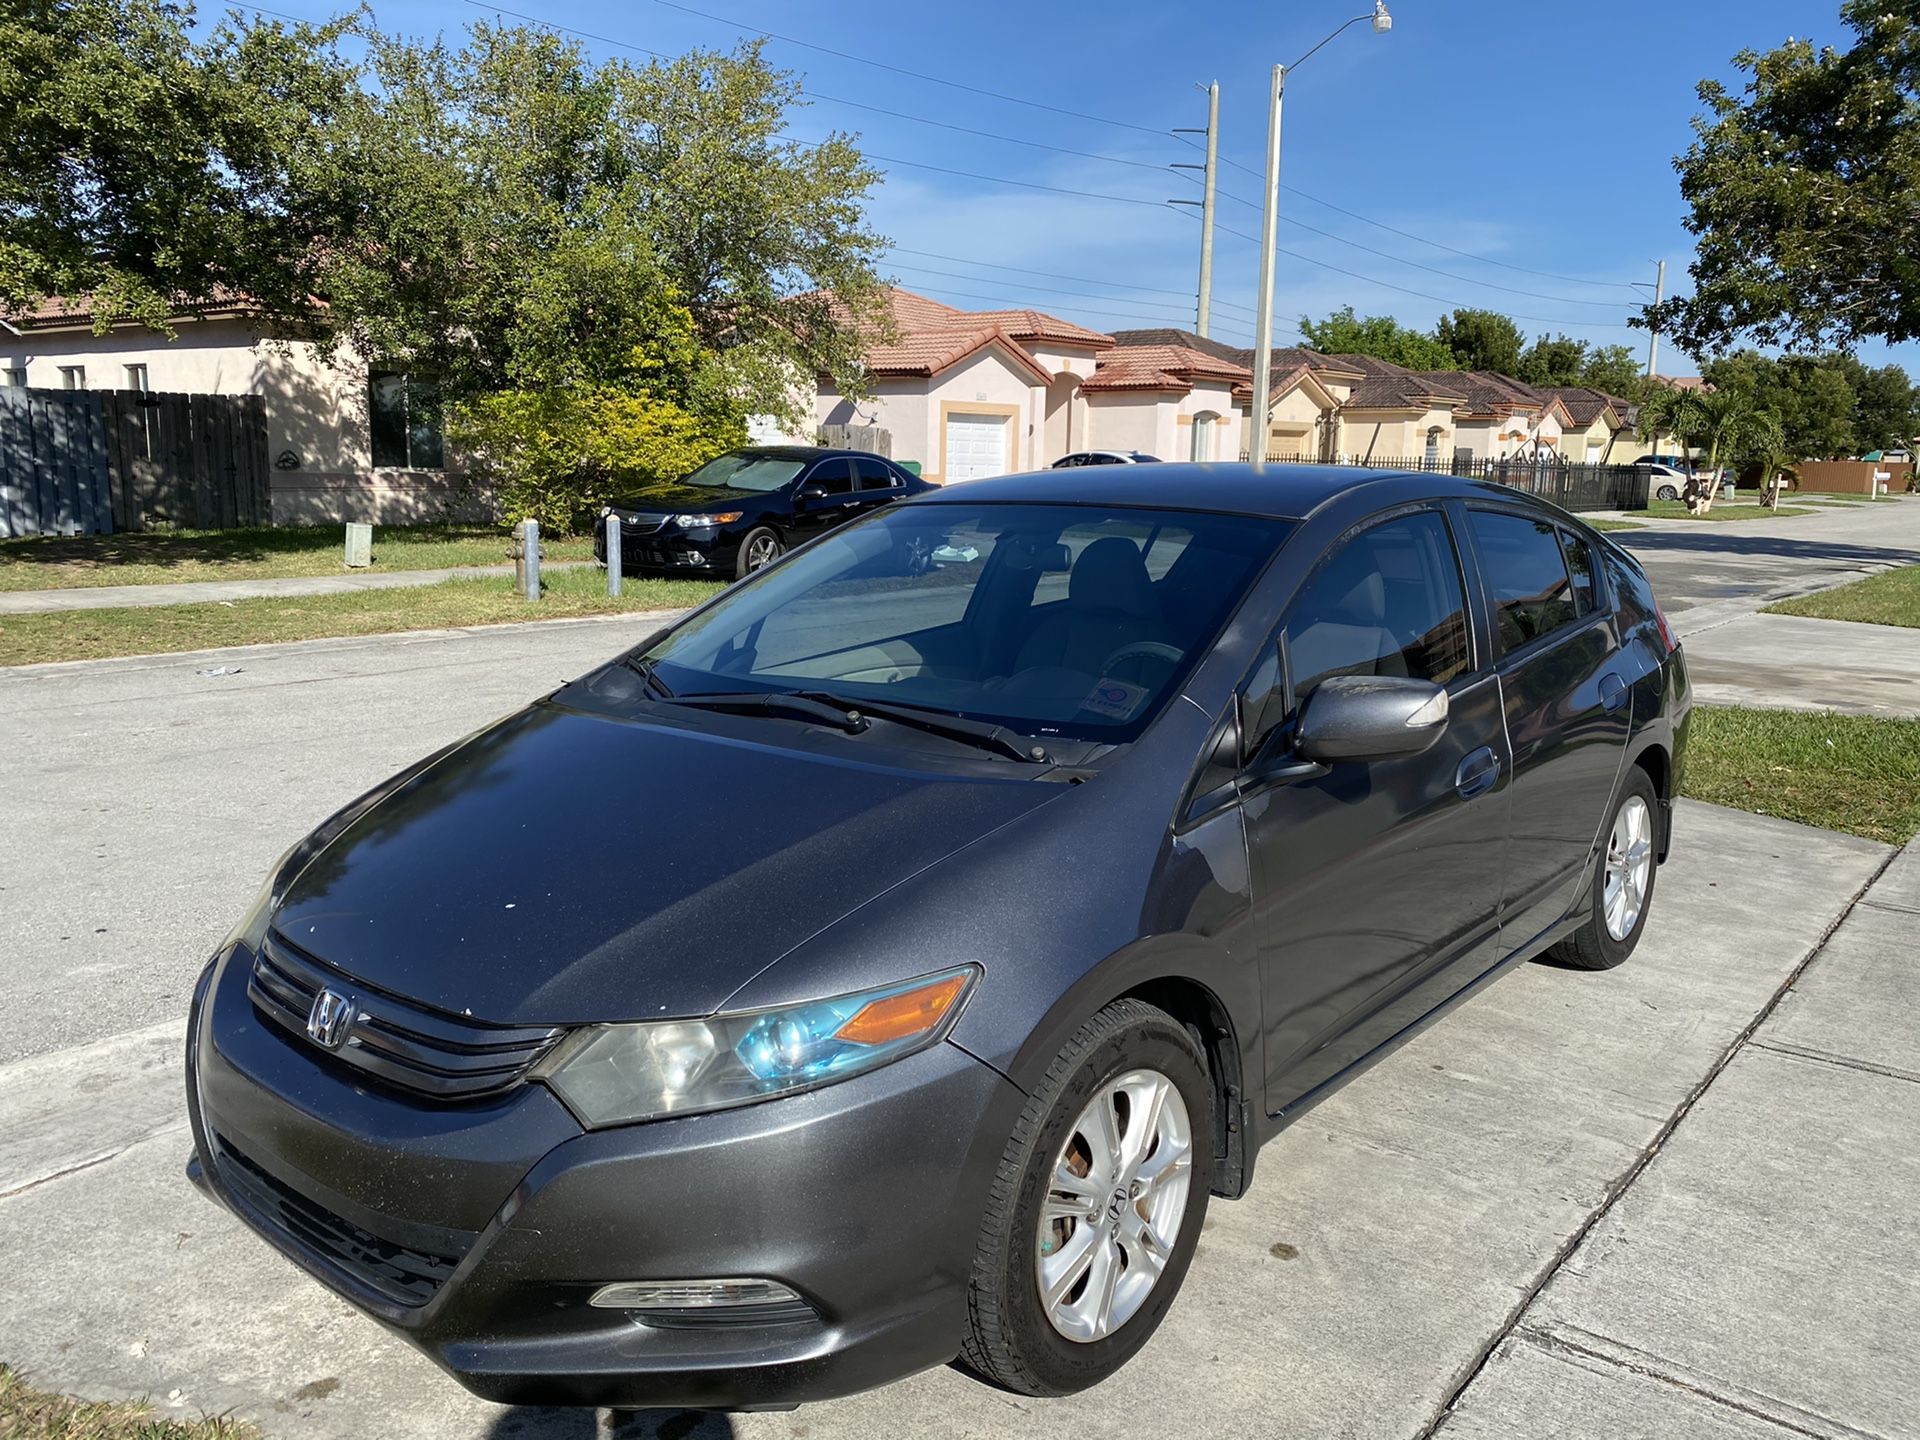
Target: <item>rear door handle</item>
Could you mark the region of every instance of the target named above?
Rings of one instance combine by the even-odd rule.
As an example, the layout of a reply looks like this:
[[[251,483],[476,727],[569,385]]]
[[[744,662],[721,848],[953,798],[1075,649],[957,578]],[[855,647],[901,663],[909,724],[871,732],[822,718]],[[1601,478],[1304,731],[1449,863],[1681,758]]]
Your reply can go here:
[[[1617,711],[1625,702],[1628,696],[1628,687],[1622,678],[1615,672],[1604,672],[1599,679],[1599,691],[1604,709],[1609,713]]]
[[[1501,767],[1499,757],[1491,747],[1482,747],[1463,758],[1456,772],[1455,789],[1462,797],[1470,799],[1492,788],[1499,776]]]

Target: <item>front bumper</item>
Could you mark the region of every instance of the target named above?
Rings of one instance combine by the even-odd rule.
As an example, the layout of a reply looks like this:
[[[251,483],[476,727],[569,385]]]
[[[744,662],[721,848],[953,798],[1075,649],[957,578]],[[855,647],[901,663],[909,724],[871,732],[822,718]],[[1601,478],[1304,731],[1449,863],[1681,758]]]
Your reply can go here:
[[[715,575],[731,579],[737,566],[741,536],[724,527],[703,531],[690,531],[667,527],[643,531],[623,525],[621,542],[622,570],[625,574]],[[595,527],[595,557],[603,566],[608,559],[604,521]]]
[[[383,1091],[259,1018],[245,992],[249,953],[237,946],[211,966],[195,996],[186,1060],[195,1183],[316,1277],[426,1352],[475,1393],[502,1403],[711,1408],[780,1407],[857,1392],[952,1359],[963,1335],[967,1278],[987,1190],[1023,1097],[1004,1078],[948,1043],[822,1090],[712,1114],[586,1133],[543,1085],[529,1084],[496,1101],[445,1106]],[[629,1312],[589,1308],[588,1296],[609,1281],[737,1275],[777,1278],[807,1300],[811,1315],[666,1317],[643,1323]]]

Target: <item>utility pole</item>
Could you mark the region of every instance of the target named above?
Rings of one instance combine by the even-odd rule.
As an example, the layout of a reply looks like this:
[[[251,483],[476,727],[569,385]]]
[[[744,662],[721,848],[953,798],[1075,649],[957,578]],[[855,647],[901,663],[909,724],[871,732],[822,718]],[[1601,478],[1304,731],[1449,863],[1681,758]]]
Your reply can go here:
[[[1204,133],[1205,137],[1205,166],[1177,164],[1170,168],[1199,169],[1203,170],[1203,199],[1201,203],[1201,249],[1196,304],[1195,331],[1202,337],[1209,336],[1216,181],[1219,85],[1215,82],[1205,88],[1208,98],[1208,121],[1203,133],[1187,128],[1175,130],[1176,134]],[[1173,204],[1192,204],[1176,200]]]
[[[1657,329],[1650,328],[1650,335],[1646,374],[1649,379],[1655,376],[1659,336]],[[1655,262],[1657,266],[1657,274],[1654,305],[1657,309],[1664,296],[1664,283],[1665,261],[1663,259]]]
[[[1282,105],[1287,66],[1276,64],[1272,70],[1269,123],[1258,290],[1256,336],[1248,450],[1250,459],[1258,465],[1266,460],[1269,440],[1272,334],[1272,310],[1277,236]]]

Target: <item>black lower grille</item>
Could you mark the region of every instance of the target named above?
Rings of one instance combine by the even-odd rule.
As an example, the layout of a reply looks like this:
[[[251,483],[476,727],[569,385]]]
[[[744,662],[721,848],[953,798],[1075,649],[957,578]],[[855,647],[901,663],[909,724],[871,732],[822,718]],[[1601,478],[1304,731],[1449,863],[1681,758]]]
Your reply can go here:
[[[368,988],[308,955],[276,932],[270,933],[255,959],[248,994],[263,1015],[321,1051],[406,1091],[437,1100],[464,1100],[501,1092],[516,1085],[564,1033],[560,1027],[498,1027],[444,1014]],[[324,989],[335,991],[351,1009],[351,1017],[336,1046],[321,1046],[309,1039],[308,1022],[317,996]]]
[[[414,1309],[427,1303],[456,1267],[461,1257],[431,1254],[392,1243],[355,1226],[277,1179],[217,1135],[213,1142],[221,1178],[255,1210],[308,1250],[317,1252],[388,1301]]]

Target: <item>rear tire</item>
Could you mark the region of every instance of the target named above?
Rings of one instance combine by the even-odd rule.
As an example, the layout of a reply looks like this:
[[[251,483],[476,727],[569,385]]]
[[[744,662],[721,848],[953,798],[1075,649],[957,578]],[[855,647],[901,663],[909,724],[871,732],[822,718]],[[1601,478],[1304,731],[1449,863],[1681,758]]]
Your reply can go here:
[[[1663,501],[1676,501],[1681,497],[1678,488],[1670,484],[1662,483],[1656,491],[1656,498]]]
[[[1653,899],[1660,844],[1660,808],[1653,784],[1645,769],[1633,765],[1608,819],[1592,880],[1590,915],[1578,930],[1546,952],[1552,958],[1579,969],[1600,970],[1617,967],[1633,953],[1644,931]]]
[[[969,1323],[961,1357],[979,1375],[1016,1392],[1039,1396],[1068,1394],[1096,1384],[1120,1369],[1150,1338],[1170,1307],[1190,1264],[1207,1208],[1213,1169],[1214,1094],[1201,1051],[1189,1032],[1164,1011],[1130,998],[1115,1002],[1089,1020],[1062,1049],[1017,1122],[990,1193],[969,1287]],[[1058,1293],[1052,1304],[1041,1292],[1044,1282]]]

